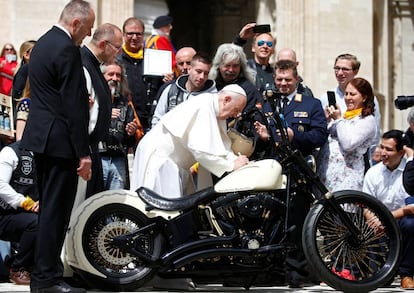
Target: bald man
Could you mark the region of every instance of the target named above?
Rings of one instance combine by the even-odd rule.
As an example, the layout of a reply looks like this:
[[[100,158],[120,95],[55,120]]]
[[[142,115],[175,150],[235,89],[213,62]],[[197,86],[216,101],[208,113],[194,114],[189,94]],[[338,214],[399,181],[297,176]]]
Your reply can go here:
[[[191,64],[191,61],[196,52],[192,47],[184,47],[180,49],[179,49],[176,54],[176,65],[179,75],[188,74],[188,70]]]
[[[283,48],[278,52],[277,57],[277,61],[284,60],[288,60],[293,62],[296,64],[296,68],[299,64],[299,60],[298,62],[297,59],[296,53],[293,49],[289,48]],[[309,96],[314,97],[313,93],[310,88],[305,85],[301,76],[299,76],[299,80],[298,85],[297,92],[304,95],[305,96]]]
[[[156,97],[155,98],[157,101],[160,91],[164,90],[165,86],[165,85],[174,80],[180,76],[188,73],[188,70],[190,66],[191,60],[196,53],[196,51],[191,47],[183,47],[176,52],[175,57],[176,62],[174,70],[172,73],[165,73],[163,77],[163,80],[164,84],[160,86]]]

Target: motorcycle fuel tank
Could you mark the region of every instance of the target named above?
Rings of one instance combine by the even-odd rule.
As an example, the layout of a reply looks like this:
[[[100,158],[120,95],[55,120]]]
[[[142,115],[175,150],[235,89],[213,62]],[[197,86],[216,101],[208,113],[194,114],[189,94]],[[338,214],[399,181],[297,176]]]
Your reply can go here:
[[[272,190],[284,188],[284,185],[281,165],[276,160],[270,159],[255,161],[232,172],[219,181],[214,187],[216,192],[220,193],[253,190]]]

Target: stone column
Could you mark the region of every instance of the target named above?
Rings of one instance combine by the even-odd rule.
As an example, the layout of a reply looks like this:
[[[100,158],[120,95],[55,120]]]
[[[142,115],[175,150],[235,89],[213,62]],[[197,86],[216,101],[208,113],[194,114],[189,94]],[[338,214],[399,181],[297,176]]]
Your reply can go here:
[[[97,0],[97,5],[96,5],[98,12],[97,20],[98,24],[107,23],[107,22],[112,23],[118,26],[122,29],[123,22],[129,17],[132,17],[134,12],[134,0],[124,0],[120,1],[116,0]]]

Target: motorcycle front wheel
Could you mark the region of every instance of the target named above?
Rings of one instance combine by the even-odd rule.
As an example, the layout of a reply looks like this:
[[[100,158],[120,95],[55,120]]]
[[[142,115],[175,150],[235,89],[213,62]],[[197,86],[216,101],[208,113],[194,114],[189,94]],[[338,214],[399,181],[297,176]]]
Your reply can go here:
[[[334,199],[357,229],[358,234],[353,236],[335,210],[326,202],[330,199],[322,199],[311,209],[305,221],[302,240],[305,254],[310,266],[319,276],[321,281],[338,290],[346,292],[368,292],[382,286],[392,280],[397,271],[401,253],[401,234],[397,223],[390,212],[381,202],[369,195],[361,192],[348,190],[333,193]]]
[[[117,291],[129,291],[134,290],[144,285],[147,281],[153,277],[155,273],[154,269],[147,266],[137,257],[119,249],[111,244],[112,237],[123,235],[134,231],[146,225],[148,219],[138,210],[131,206],[119,203],[112,203],[100,207],[93,212],[86,222],[83,228],[82,239],[82,248],[87,259],[92,266],[107,278],[101,278],[83,271],[78,272],[82,278],[92,287],[104,290]],[[139,238],[137,245],[148,254],[158,258],[162,247],[161,237],[158,235],[148,234]]]

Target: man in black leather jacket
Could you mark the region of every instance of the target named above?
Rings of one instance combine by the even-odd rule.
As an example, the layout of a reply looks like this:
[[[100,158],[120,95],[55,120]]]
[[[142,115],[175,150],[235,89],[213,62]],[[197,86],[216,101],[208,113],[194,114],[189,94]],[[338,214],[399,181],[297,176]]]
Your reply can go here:
[[[127,159],[128,149],[135,146],[137,141],[135,134],[138,127],[138,124],[134,117],[134,111],[133,104],[128,101],[129,94],[126,79],[123,73],[123,67],[117,62],[106,63],[102,70],[111,91],[112,102],[111,119],[109,131],[109,138],[106,144],[106,151],[101,153],[100,152],[103,171],[104,189],[129,189],[129,181]]]

